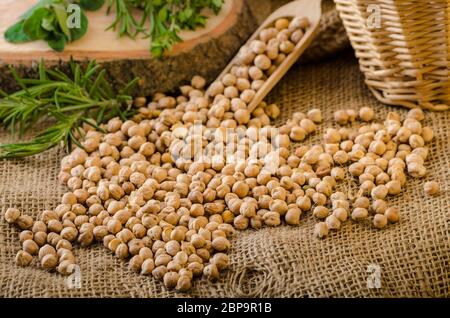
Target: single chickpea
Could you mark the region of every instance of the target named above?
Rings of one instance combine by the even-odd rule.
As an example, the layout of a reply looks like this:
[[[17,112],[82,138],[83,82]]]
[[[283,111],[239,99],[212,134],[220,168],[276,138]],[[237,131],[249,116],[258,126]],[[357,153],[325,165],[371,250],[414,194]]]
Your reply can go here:
[[[255,57],[254,62],[255,66],[256,66],[262,70],[268,70],[271,66],[272,65],[271,61],[267,56],[263,54],[260,54]]]
[[[348,217],[348,213],[346,209],[342,208],[336,208],[338,209],[334,209],[332,215],[334,215],[340,222],[344,222],[346,221]]]
[[[338,180],[343,180],[345,177],[345,173],[344,169],[343,169],[339,167],[335,167],[331,169],[331,175],[334,179],[340,181]]]
[[[244,230],[248,228],[249,224],[249,219],[241,215],[239,215],[235,217],[233,221],[234,227],[239,230]]]
[[[8,208],[5,213],[5,219],[8,223],[12,224],[16,222],[19,218],[21,216],[21,212],[18,209],[14,208]]]
[[[287,29],[289,27],[290,21],[288,19],[284,18],[279,18],[281,19],[276,20],[275,24],[275,28],[280,31],[280,30]]]
[[[412,118],[416,120],[420,121],[424,120],[425,116],[422,110],[422,109],[417,107],[410,110],[407,114],[407,118]]]
[[[171,289],[175,288],[176,287],[180,276],[179,275],[177,272],[168,272],[164,274],[163,281],[166,288]]]
[[[279,48],[281,52],[287,55],[291,53],[294,50],[295,46],[291,41],[287,40],[281,42]]]
[[[426,194],[427,195],[431,196],[436,195],[439,193],[440,189],[439,183],[438,183],[435,181],[428,181],[430,182],[425,182],[423,188],[424,186],[424,191]]]
[[[378,185],[371,190],[371,195],[374,200],[379,199],[383,199],[387,196],[388,192],[388,187],[387,189],[386,185]]]
[[[231,86],[235,85],[237,77],[233,75],[228,73],[224,75],[221,80],[224,86]]]
[[[421,137],[423,138],[424,142],[429,142],[434,138],[434,134],[433,130],[429,127],[424,127],[422,128]]]
[[[412,177],[417,178],[425,177],[427,170],[423,164],[415,162],[411,162],[407,167],[408,172]],[[392,176],[391,177],[393,180]]]
[[[321,219],[325,219],[330,213],[329,209],[324,206],[316,206],[313,211],[313,214],[316,218]]]
[[[196,89],[202,89],[204,88],[206,84],[206,81],[202,76],[196,75],[192,78],[191,82],[191,86],[195,88]]]
[[[278,33],[278,30],[275,28],[266,28],[268,29],[264,29],[260,32],[259,37],[263,42],[267,42],[271,39],[275,38]]]
[[[329,235],[328,234],[329,230],[327,224],[324,222],[320,222],[316,224],[314,228],[314,235],[320,239],[322,239]]]
[[[216,250],[220,252],[228,251],[231,246],[230,242],[225,238],[223,237],[216,237],[212,242],[212,247]]]
[[[380,229],[384,228],[387,224],[388,220],[386,216],[382,214],[377,214],[374,216],[373,223],[374,227],[378,229]]]
[[[302,196],[302,197],[297,198],[296,203],[299,208],[303,211],[305,212],[311,209],[311,200],[310,198],[306,196]]]
[[[219,271],[216,265],[214,264],[208,264],[210,265],[206,265],[203,270],[203,273],[206,278],[211,281],[215,281],[219,279],[220,275],[219,276]]]
[[[312,109],[307,113],[307,117],[315,123],[321,123],[323,119],[322,114],[320,109]]]
[[[213,97],[223,93],[224,89],[224,85],[220,82],[213,82],[210,86],[207,91],[208,95],[213,96]]]
[[[381,155],[385,153],[386,149],[386,144],[382,141],[372,141],[369,147],[369,151],[378,155]]]
[[[58,265],[58,259],[56,255],[52,254],[48,254],[44,256],[41,261],[41,265],[43,268],[48,270],[53,269]]]
[[[277,212],[268,212],[263,215],[263,220],[266,225],[274,227],[280,225],[281,223],[280,214]]]
[[[192,286],[191,283],[192,277],[187,275],[181,274],[183,275],[180,275],[175,288],[177,291],[184,292],[188,291],[191,287]]]
[[[365,122],[369,122],[373,120],[375,115],[373,109],[369,107],[362,107],[359,111],[359,116],[361,120]]]
[[[16,223],[18,227],[23,230],[31,229],[33,224],[33,220],[30,216],[26,215],[20,215],[16,220],[15,225]]]
[[[255,81],[255,80],[259,80],[263,78],[264,77],[264,73],[261,70],[261,69],[255,66],[251,66],[249,69],[249,75],[251,79]]]
[[[25,251],[21,250],[16,254],[15,261],[16,265],[23,267],[29,266],[31,264],[33,257],[30,253],[29,253]]]
[[[326,218],[325,222],[328,228],[329,229],[336,230],[340,229],[341,225],[341,221],[334,215],[333,214],[326,217]]]
[[[354,203],[353,201],[353,207],[357,208],[361,208],[368,209],[370,205],[370,201],[369,198],[365,197],[360,197],[356,199]]]
[[[304,32],[300,29],[298,29],[291,34],[290,39],[294,44],[295,44],[299,43],[302,39],[304,35]]]
[[[352,210],[351,218],[355,221],[361,221],[367,219],[368,215],[368,212],[366,208],[356,208]]]
[[[255,53],[248,47],[242,47],[239,52],[238,55],[239,60],[241,65],[248,65],[252,63],[255,57]],[[238,76],[240,75],[238,69],[235,74],[232,74]]]
[[[150,275],[155,268],[154,262],[153,258],[148,258],[144,260],[141,266],[141,274],[144,275]]]
[[[301,210],[298,208],[291,208],[286,212],[285,219],[286,223],[290,225],[298,225],[300,222]]]
[[[265,52],[266,48],[266,43],[260,40],[253,40],[250,44],[250,49],[251,49],[253,53],[258,54],[262,54]]]
[[[375,212],[377,214],[384,214],[387,208],[387,202],[381,199],[376,199],[378,200],[374,200],[371,207],[374,213]]]
[[[386,186],[388,190],[388,194],[391,195],[396,195],[400,193],[402,189],[401,183],[397,180],[392,180],[388,182],[387,181]]]
[[[291,131],[289,135],[289,136],[293,141],[297,142],[301,141],[305,139],[308,133],[301,127],[299,126],[294,126]]]
[[[389,222],[391,223],[395,223],[399,221],[399,214],[398,209],[394,207],[387,208],[384,214]]]
[[[334,118],[335,122],[339,124],[339,125],[343,125],[347,124],[349,120],[349,116],[347,112],[344,110],[339,110],[334,113]]]

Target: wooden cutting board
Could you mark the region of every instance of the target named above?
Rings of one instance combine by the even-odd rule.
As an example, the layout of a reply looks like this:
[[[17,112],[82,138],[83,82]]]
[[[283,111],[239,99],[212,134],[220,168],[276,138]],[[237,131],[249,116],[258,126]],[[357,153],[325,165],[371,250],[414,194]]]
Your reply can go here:
[[[90,60],[94,59],[103,64],[107,70],[109,78],[118,87],[136,77],[141,77],[139,94],[148,95],[157,91],[168,91],[186,82],[194,75],[198,74],[212,80],[235,54],[241,45],[257,26],[255,20],[244,0],[225,0],[223,8],[217,17],[210,11],[204,11],[209,18],[206,27],[195,31],[183,31],[179,34],[184,41],[174,46],[171,53],[159,59],[152,58],[149,51],[149,40],[140,38],[136,40],[125,37],[119,38],[117,32],[105,29],[113,22],[114,15],[106,15],[106,6],[95,12],[87,12],[89,27],[87,34],[81,39],[67,45],[65,51],[60,53],[51,50],[44,41],[39,41],[21,44],[13,44],[6,42],[3,35],[5,30],[11,25],[31,6],[38,0],[0,0],[0,88],[10,90],[15,87],[8,66],[12,65],[18,69],[21,75],[31,76],[36,75],[36,64],[43,58],[48,66],[58,66],[64,69],[71,57],[78,61],[85,63]]]

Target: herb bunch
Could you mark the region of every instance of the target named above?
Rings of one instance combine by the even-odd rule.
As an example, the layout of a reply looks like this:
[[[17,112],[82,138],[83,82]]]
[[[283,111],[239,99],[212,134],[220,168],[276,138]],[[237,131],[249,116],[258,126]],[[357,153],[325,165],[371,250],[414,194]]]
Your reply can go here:
[[[202,14],[203,9],[210,8],[216,15],[223,6],[223,0],[108,0],[107,14],[115,13],[115,19],[108,29],[112,29],[118,32],[119,36],[127,36],[134,39],[138,35],[150,39],[150,50],[153,56],[159,57],[166,51],[170,50],[174,44],[181,41],[178,33],[182,30],[193,30],[199,27],[204,27],[208,18]],[[36,5],[23,15],[19,21],[8,29],[5,34],[6,40],[13,43],[20,43],[38,40],[45,40],[51,48],[57,51],[63,51],[66,44],[82,37],[87,32],[88,20],[84,12],[86,10],[98,10],[105,4],[105,0],[40,0]],[[81,9],[79,26],[73,27],[68,23],[71,17],[67,15],[70,4],[79,4]],[[135,17],[140,13],[140,18]]]
[[[215,14],[218,14],[223,4],[223,0],[192,0],[188,1],[182,0],[109,0],[108,11],[108,15],[113,9],[116,13],[115,22],[108,28],[117,30],[120,36],[127,36],[133,38],[140,34],[151,39],[150,50],[153,56],[159,57],[166,51],[170,50],[174,44],[182,40],[178,35],[181,30],[194,30],[199,27],[204,27],[207,20],[206,16],[202,15],[202,10],[206,8],[212,9]],[[133,14],[137,10],[142,10],[142,16],[138,21]]]
[[[0,157],[25,157],[39,153],[58,145],[63,142],[69,151],[73,143],[81,147],[78,138],[83,137],[83,132],[79,127],[84,123],[100,130],[99,124],[117,116],[125,119],[132,114],[131,108],[132,98],[129,93],[136,83],[137,79],[132,81],[116,94],[110,84],[105,77],[105,71],[94,61],[90,62],[85,68],[71,60],[70,65],[70,76],[57,69],[55,70],[46,69],[42,61],[39,66],[39,79],[21,79],[13,68],[12,71],[16,80],[22,89],[10,95],[2,93],[3,97],[0,101],[0,123],[13,132],[21,135],[41,121],[49,120],[53,124],[29,142],[0,145]]]
[[[5,31],[5,39],[12,43],[23,43],[38,40],[45,40],[51,48],[56,51],[63,51],[67,43],[77,40],[84,36],[87,31],[88,23],[84,10],[97,10],[104,4],[104,0],[81,0],[77,1],[59,0],[41,0],[23,15],[22,15],[19,21]],[[80,4],[80,10],[79,15],[70,16],[67,14],[71,11],[70,4]]]

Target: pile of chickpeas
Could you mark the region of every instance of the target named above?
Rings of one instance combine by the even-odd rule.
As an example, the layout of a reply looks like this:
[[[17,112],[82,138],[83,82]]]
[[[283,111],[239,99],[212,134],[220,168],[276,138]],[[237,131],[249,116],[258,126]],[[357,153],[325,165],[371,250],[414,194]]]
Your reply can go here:
[[[19,236],[23,248],[16,255],[16,265],[29,266],[38,255],[40,267],[67,275],[73,272],[76,261],[73,252],[74,244],[83,247],[99,242],[120,259],[129,259],[129,268],[135,272],[162,280],[166,288],[185,292],[191,288],[193,278],[203,275],[214,282],[229,265],[230,239],[237,230],[278,226],[282,224],[298,225],[302,215],[309,211],[318,220],[313,233],[320,238],[326,237],[330,231],[338,230],[349,217],[356,222],[371,219],[374,227],[380,229],[399,220],[398,208],[388,206],[387,196],[399,194],[406,183],[407,175],[422,177],[427,173],[424,163],[429,153],[425,144],[433,139],[433,130],[422,125],[424,114],[420,109],[411,109],[403,122],[398,114],[390,112],[383,123],[374,122],[374,111],[368,107],[335,112],[335,119],[339,127],[326,130],[323,144],[309,146],[296,144],[314,132],[323,119],[320,109],[312,109],[306,114],[297,111],[281,128],[269,124],[281,114],[277,105],[263,102],[250,113],[246,107],[261,84],[300,39],[307,24],[304,19],[280,20],[273,27],[262,31],[259,39],[240,52],[242,63],[205,90],[205,80],[197,75],[189,84],[180,88],[181,95],[177,97],[156,93],[150,103],[142,96],[133,101],[138,113],[130,120],[112,119],[101,127],[104,132],[96,130],[90,125],[84,124],[83,148],[76,148],[62,160],[59,180],[70,189],[55,209],[43,211],[37,221],[13,207],[5,212],[5,219],[22,230]],[[348,178],[358,183],[358,192],[352,195],[337,191],[337,183]],[[426,183],[426,193],[437,194],[438,184]],[[364,124],[358,127],[351,123],[360,119]]]

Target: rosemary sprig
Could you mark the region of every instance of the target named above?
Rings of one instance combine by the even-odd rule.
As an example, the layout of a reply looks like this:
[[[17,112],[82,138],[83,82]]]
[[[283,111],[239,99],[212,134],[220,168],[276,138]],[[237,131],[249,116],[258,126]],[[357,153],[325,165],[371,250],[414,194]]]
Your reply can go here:
[[[84,123],[97,127],[100,123],[117,116],[127,118],[132,114],[131,107],[132,98],[129,93],[136,83],[137,79],[132,81],[118,93],[114,93],[113,89],[105,78],[105,72],[94,60],[83,69],[77,62],[70,61],[71,73],[67,75],[59,70],[51,70],[45,68],[42,61],[39,66],[39,79],[20,78],[12,68],[12,71],[18,83],[23,89],[0,99],[0,123],[15,133],[22,135],[29,129],[34,127],[42,120],[51,120],[54,124],[38,135],[30,142],[7,144],[0,145],[0,157],[21,157],[30,156],[42,152],[63,142],[69,151],[73,143],[80,145],[77,139],[79,127]]]

